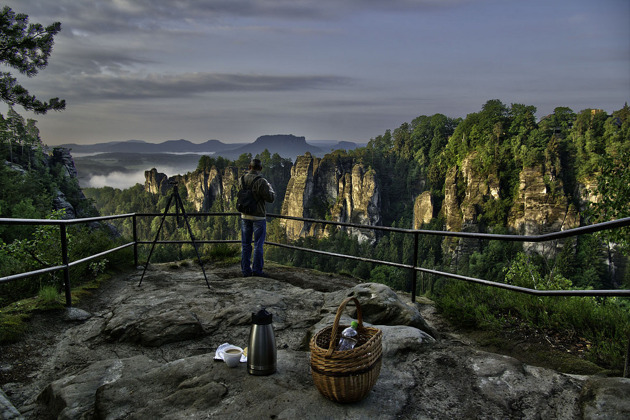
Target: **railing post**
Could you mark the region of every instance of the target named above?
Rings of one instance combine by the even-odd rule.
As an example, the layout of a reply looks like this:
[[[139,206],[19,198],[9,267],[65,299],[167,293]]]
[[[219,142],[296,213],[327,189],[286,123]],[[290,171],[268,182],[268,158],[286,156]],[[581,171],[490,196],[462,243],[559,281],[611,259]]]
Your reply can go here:
[[[419,236],[419,232],[415,231],[414,234],[414,245],[413,260],[412,264],[413,268],[412,283],[412,295],[411,299],[412,303],[415,303],[416,299],[417,275],[417,270],[416,270],[418,262],[418,258]]]
[[[64,274],[64,284],[66,304],[67,307],[71,307],[72,303],[70,281],[69,265],[68,250],[67,241],[66,226],[64,223],[60,223],[60,235],[62,258],[62,263],[64,266],[63,272]]]
[[[137,218],[136,214],[133,214],[132,219],[133,228],[134,256],[134,267],[138,267],[138,252],[137,231]]]

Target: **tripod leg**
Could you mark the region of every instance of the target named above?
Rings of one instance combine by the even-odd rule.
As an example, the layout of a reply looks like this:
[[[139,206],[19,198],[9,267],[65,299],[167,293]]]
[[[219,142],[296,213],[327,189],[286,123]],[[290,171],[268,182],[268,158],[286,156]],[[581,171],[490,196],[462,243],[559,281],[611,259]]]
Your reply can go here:
[[[160,232],[162,228],[173,198],[175,193],[175,191],[169,198],[167,202],[165,210],[162,216],[160,224],[154,240],[148,257],[138,286],[140,286],[142,282],[150,261],[153,252],[156,244],[159,237]]]
[[[181,208],[182,215],[188,230],[194,248],[205,279],[208,288],[210,289],[208,278],[207,278],[204,266],[199,254],[198,247],[196,242],[185,211],[181,198],[178,194],[176,197],[176,208],[178,205],[182,207]]]

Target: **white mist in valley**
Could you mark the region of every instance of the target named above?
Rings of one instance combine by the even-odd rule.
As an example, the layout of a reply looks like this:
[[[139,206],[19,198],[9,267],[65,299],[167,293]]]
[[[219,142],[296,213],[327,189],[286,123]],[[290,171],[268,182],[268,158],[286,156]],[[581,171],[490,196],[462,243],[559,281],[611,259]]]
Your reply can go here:
[[[103,175],[95,175],[90,178],[86,186],[87,187],[95,188],[110,187],[118,189],[125,189],[130,188],[138,184],[145,184],[145,170],[138,170],[140,171],[126,172],[116,171]],[[183,168],[166,167],[162,168],[156,168],[159,172],[164,173],[169,177],[178,174],[183,174],[189,172],[191,168]]]

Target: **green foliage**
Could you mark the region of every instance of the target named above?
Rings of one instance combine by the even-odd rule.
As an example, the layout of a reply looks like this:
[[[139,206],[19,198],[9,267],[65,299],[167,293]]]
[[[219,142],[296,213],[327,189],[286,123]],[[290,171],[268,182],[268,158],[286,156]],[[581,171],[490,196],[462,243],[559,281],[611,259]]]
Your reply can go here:
[[[610,156],[604,156],[600,158],[601,171],[597,179],[597,187],[594,192],[597,202],[591,203],[587,215],[593,223],[596,223],[630,217],[630,164],[630,148],[620,151],[620,155]],[[603,236],[609,241],[621,244],[627,248],[630,244],[630,229],[625,228],[616,230],[603,232]]]
[[[621,298],[614,298],[603,301],[593,298],[581,297],[537,297],[499,289],[449,280],[442,280],[433,297],[441,311],[455,323],[464,327],[486,329],[492,331],[523,329],[534,329],[543,334],[566,336],[568,340],[572,337],[582,337],[590,346],[586,355],[587,359],[601,366],[618,372],[622,370],[628,334],[630,334],[630,313]]]
[[[409,290],[410,285],[409,282],[409,273],[405,272],[405,270],[395,267],[379,265],[370,271],[370,281],[387,285],[396,290]]]
[[[567,279],[559,273],[550,273],[546,276],[541,274],[540,268],[531,261],[530,255],[520,251],[507,269],[506,268],[505,279],[506,283],[531,289],[546,290],[566,290],[570,289],[572,285],[571,281]]]
[[[54,304],[59,303],[59,299],[60,295],[59,292],[55,286],[44,286],[39,290],[38,295],[40,301],[44,304]]]
[[[23,335],[27,332],[27,325],[25,321],[28,317],[26,314],[5,314],[0,311],[0,344],[10,343],[19,341]]]
[[[46,27],[38,23],[28,23],[28,16],[24,14],[17,14],[6,5],[0,12],[0,31],[3,35],[0,39],[0,63],[18,70],[22,74],[31,77],[47,66],[49,57],[52,52],[54,37],[61,29],[61,25],[58,21]],[[32,110],[36,113],[44,114],[49,110],[64,110],[66,101],[53,98],[46,102],[42,102],[20,85],[10,72],[0,72],[0,99],[9,104],[19,104],[28,110]]]
[[[224,264],[228,264],[239,263],[241,254],[240,246],[238,246],[227,244],[214,244],[210,249],[208,253],[208,257],[211,261],[216,262],[220,262]]]
[[[213,157],[205,155],[200,157],[196,171],[199,172],[209,172],[213,167],[217,169],[215,170],[221,171],[225,170],[231,163],[229,160],[221,156]]]
[[[240,170],[247,170],[251,161],[253,157],[251,153],[244,153],[239,156],[239,158],[234,162],[234,166],[235,166]]]
[[[21,239],[16,239],[7,243],[0,241],[0,276],[4,276],[36,270],[43,268],[62,265],[62,256],[59,229],[58,225],[38,225],[27,235]],[[103,229],[93,229],[77,226],[69,226],[67,230],[68,256],[70,261],[78,260],[114,247],[117,243],[110,238],[109,232]],[[10,282],[0,285],[0,305],[4,305],[22,298],[36,295],[40,289],[48,287],[59,289],[62,283],[61,275],[59,271]],[[78,285],[103,272],[108,260],[101,260],[90,265],[82,264],[74,267],[70,270],[71,284]],[[64,210],[52,211],[48,218],[52,220],[57,220],[63,218]]]
[[[101,274],[104,273],[108,262],[110,262],[106,259],[104,258],[102,259],[90,262],[88,266],[90,272],[91,272],[92,276],[96,278],[97,277]]]
[[[28,239],[17,239],[9,243],[0,243],[0,260],[4,261],[0,269],[0,275],[4,276],[38,269],[46,267],[61,265],[61,254],[59,246],[59,238],[58,227],[53,225],[38,225]],[[59,281],[54,273],[47,275],[41,275],[34,278],[21,280],[6,284],[0,285],[0,289],[3,293],[0,302],[3,305],[26,296],[32,296],[40,289],[47,285],[56,286]],[[60,219],[63,215],[62,210],[50,214],[50,219]],[[70,234],[68,238],[69,243],[73,240]]]

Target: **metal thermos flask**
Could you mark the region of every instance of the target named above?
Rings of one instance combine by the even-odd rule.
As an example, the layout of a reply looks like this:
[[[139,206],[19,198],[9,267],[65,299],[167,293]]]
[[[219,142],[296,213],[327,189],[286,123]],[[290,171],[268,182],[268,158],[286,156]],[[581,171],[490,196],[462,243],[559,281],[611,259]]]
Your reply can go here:
[[[272,374],[276,371],[277,363],[277,354],[274,333],[272,323],[272,314],[263,308],[256,313],[252,313],[252,324],[249,339],[249,343],[247,359],[248,373],[254,375],[268,375]]]

